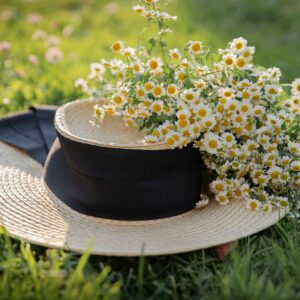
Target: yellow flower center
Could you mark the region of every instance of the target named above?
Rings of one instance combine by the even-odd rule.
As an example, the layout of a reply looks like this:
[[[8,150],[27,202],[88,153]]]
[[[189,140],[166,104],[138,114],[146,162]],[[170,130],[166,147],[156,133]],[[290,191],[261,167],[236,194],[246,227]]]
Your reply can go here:
[[[218,142],[215,140],[211,140],[208,142],[208,146],[213,149],[216,149],[218,145]]]
[[[178,59],[179,58],[179,54],[177,52],[173,52],[172,55],[172,56],[174,59]]]
[[[168,86],[167,90],[168,94],[172,95],[176,93],[176,87],[174,86]]]
[[[228,91],[227,90],[224,94],[225,97],[231,97],[232,96],[232,92]]]
[[[112,45],[112,49],[117,52],[121,50],[121,44],[118,42],[117,42]]]
[[[223,113],[224,111],[225,110],[223,105],[219,105],[217,106],[217,110],[219,113]]]
[[[166,140],[167,145],[171,146],[174,145],[175,141],[174,138],[170,137]]]
[[[152,136],[160,137],[160,132],[158,130],[154,130],[152,134],[154,135]]]
[[[251,55],[250,51],[245,51],[243,54],[243,55],[245,58],[249,58]]]
[[[241,49],[243,48],[243,44],[240,42],[236,44],[236,49],[240,50]]]
[[[222,195],[219,195],[218,198],[219,202],[223,202],[221,203],[226,202],[227,199],[226,196]]]
[[[198,115],[202,117],[205,117],[207,114],[207,110],[203,108],[202,108],[198,110]]]
[[[201,44],[199,43],[193,43],[192,46],[193,51],[198,52],[201,50]]]
[[[178,78],[180,81],[184,81],[186,79],[186,75],[184,73],[180,73],[178,74]]]
[[[153,94],[156,96],[160,96],[162,93],[162,88],[160,86],[156,86],[153,90]]]
[[[185,128],[187,125],[187,121],[185,119],[181,119],[181,121],[180,119],[178,123],[181,128]]]
[[[274,88],[270,88],[269,90],[269,94],[271,94],[272,95],[277,94],[277,90]]]
[[[186,100],[190,101],[194,99],[194,95],[190,93],[187,93],[185,96]]]
[[[258,206],[256,202],[254,201],[253,200],[250,204],[250,206],[252,209],[256,209]]]
[[[233,137],[231,135],[227,135],[229,136],[226,136],[226,141],[230,143],[231,142],[233,141]]]
[[[245,153],[244,153],[239,156],[239,157],[241,161],[245,160],[247,157]]]
[[[225,64],[228,65],[232,65],[233,63],[233,59],[229,57],[230,58],[226,58],[225,60]]]
[[[161,105],[159,104],[154,104],[153,106],[153,110],[155,113],[159,113],[161,110]]]
[[[187,119],[185,118],[187,117],[186,114],[182,113],[178,115],[178,119],[181,120]]]
[[[121,98],[123,97],[117,96],[114,97],[114,102],[117,104],[121,104],[123,99]]]
[[[241,133],[242,135],[243,129],[240,127],[236,127],[234,130],[236,134],[240,135]]]
[[[151,83],[149,82],[148,82],[144,84],[144,86],[147,91],[151,91],[151,90],[153,87]]]
[[[242,95],[244,99],[249,99],[251,95],[248,91],[244,91]]]
[[[278,179],[280,174],[278,171],[274,171],[271,173],[271,177],[274,179]]]
[[[300,171],[300,166],[298,165],[294,165],[292,168],[293,171]]]
[[[151,60],[149,65],[151,69],[156,69],[158,66],[158,62],[156,60],[152,60],[152,62]]]
[[[238,67],[242,68],[243,67],[247,64],[246,63],[244,59],[243,58],[239,58],[238,57],[237,62]]]
[[[264,184],[266,181],[265,177],[259,177],[257,180],[259,184]]]
[[[224,185],[222,183],[218,183],[215,185],[215,189],[220,192],[224,190]]]
[[[235,121],[239,123],[241,123],[243,121],[243,117],[239,115],[237,117],[236,115]]]
[[[131,107],[128,108],[128,113],[132,115],[134,115],[135,114],[135,110]]]
[[[248,147],[249,151],[252,151],[256,149],[255,145],[254,144],[250,144]]]
[[[134,122],[130,119],[129,119],[126,121],[128,126],[133,126],[134,124]]]
[[[247,131],[251,131],[252,129],[252,125],[253,124],[250,123],[246,124],[245,128]]]
[[[286,201],[281,200],[280,202],[280,206],[283,207],[287,207],[288,206],[288,202]]]
[[[205,126],[209,127],[213,125],[212,121],[208,120],[205,122]]]
[[[133,68],[135,72],[136,70],[136,72],[140,71],[140,66],[138,64],[134,64]]]
[[[244,112],[248,112],[249,108],[247,105],[243,105],[242,107],[241,105],[241,111]]]
[[[144,97],[145,95],[144,91],[141,89],[140,88],[137,92],[137,93],[139,97]]]

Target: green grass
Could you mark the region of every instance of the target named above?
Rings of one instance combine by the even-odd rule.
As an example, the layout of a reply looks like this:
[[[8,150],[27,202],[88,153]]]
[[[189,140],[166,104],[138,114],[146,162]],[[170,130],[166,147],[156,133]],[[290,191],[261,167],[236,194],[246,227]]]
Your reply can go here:
[[[236,243],[230,256],[224,261],[218,261],[211,250],[201,251],[180,255],[143,258],[108,258],[74,254],[27,245],[11,239],[3,233],[0,239],[0,299],[112,299],[116,298],[133,299],[300,299],[300,222],[283,220],[277,225],[263,232]],[[73,89],[74,79],[87,75],[89,63],[110,55],[109,46],[115,40],[124,39],[134,46],[140,36],[138,26],[144,26],[142,20],[130,11],[134,1],[122,0],[114,1],[119,8],[116,14],[108,15],[104,8],[108,1],[97,0],[70,0],[50,1],[0,0],[0,16],[9,9],[14,11],[15,17],[8,22],[0,21],[0,42],[6,40],[13,45],[9,54],[0,54],[0,114],[22,110],[35,103],[60,104],[83,96]],[[256,63],[267,67],[279,66],[283,73],[283,80],[287,82],[300,75],[300,43],[299,0],[176,0],[169,8],[172,13],[179,15],[179,20],[175,26],[176,34],[170,37],[170,46],[182,46],[188,39],[200,39],[214,48],[223,47],[234,37],[243,36],[253,45],[257,47]],[[64,60],[54,65],[47,63],[44,58],[46,47],[44,41],[32,41],[31,36],[38,27],[61,38],[60,47],[64,53]],[[40,25],[32,25],[27,22],[26,17],[35,11],[44,16]],[[62,29],[71,23],[75,30],[70,37],[63,36]],[[27,58],[30,54],[38,55],[40,61],[38,65],[29,64]],[[4,98],[10,98],[9,106],[2,103]]]

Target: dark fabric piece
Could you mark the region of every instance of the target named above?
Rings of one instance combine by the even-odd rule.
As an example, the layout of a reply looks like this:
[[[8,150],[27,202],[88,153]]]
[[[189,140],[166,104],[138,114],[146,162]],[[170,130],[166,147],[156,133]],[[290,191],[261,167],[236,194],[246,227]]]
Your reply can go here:
[[[49,154],[45,167],[44,178],[48,186],[54,194],[72,208],[82,213],[93,216],[124,220],[141,220],[161,218],[172,216],[191,210],[199,199],[202,183],[201,173],[202,165],[199,152],[190,146],[182,149],[152,151],[142,150],[106,148],[77,142],[64,137],[58,134],[59,139],[54,144]]]
[[[48,154],[48,156],[44,171],[44,177],[48,186],[57,197],[67,205],[81,213],[98,217],[126,220],[140,220],[153,219],[173,216],[191,210],[199,199],[202,184],[201,171],[203,167],[198,150],[189,147],[182,149],[156,151],[116,149],[95,146],[76,142],[61,136],[53,143],[57,135],[54,128],[54,118],[56,107],[33,107],[29,111],[8,116],[0,119],[0,140],[20,148],[28,152],[35,159],[43,165]]]
[[[7,143],[20,148],[28,152],[31,157],[43,165],[48,154],[50,148],[56,137],[56,133],[54,127],[54,118],[56,107],[40,106],[38,107],[33,107],[28,111],[7,116],[1,119],[0,120],[0,140]]]
[[[51,148],[53,143],[56,138],[56,132],[54,126],[54,120],[55,114],[57,107],[51,106],[53,107],[45,106],[35,106],[31,108],[35,113],[36,118],[38,122],[39,128],[44,141],[48,153]]]

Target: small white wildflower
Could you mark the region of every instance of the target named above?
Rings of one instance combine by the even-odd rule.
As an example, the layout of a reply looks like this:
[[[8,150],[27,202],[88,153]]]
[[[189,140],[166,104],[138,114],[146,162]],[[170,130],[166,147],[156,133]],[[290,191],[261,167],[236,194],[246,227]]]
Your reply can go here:
[[[46,51],[45,56],[46,60],[50,63],[54,64],[62,60],[63,56],[63,53],[59,48],[53,47],[51,48],[50,48]]]

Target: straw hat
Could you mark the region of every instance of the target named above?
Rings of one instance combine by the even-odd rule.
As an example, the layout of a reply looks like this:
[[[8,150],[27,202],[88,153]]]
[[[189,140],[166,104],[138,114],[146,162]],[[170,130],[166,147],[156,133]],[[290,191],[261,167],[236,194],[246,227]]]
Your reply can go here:
[[[106,117],[99,128],[89,124],[95,102],[91,100],[82,100],[66,104],[56,112],[55,125],[59,139],[55,142],[44,167],[18,149],[0,142],[0,225],[5,226],[12,236],[39,245],[81,252],[90,247],[92,254],[119,256],[157,255],[179,253],[212,247],[242,238],[262,230],[276,223],[286,213],[279,209],[267,215],[246,209],[242,201],[232,201],[228,206],[220,206],[212,200],[204,210],[193,209],[196,200],[195,195],[201,187],[196,184],[199,170],[193,168],[180,172],[172,165],[168,170],[168,164],[176,160],[179,168],[181,162],[192,164],[192,159],[198,159],[192,150],[171,150],[164,144],[147,144],[143,139],[144,133],[125,126],[123,121],[115,117]],[[169,199],[165,199],[170,189],[175,189],[176,193]],[[179,189],[171,183],[179,183]],[[136,174],[140,169],[145,170],[140,174]],[[169,179],[168,172],[174,172]],[[102,185],[103,173],[105,185]],[[96,192],[95,200],[91,200]],[[135,189],[140,189],[137,195]],[[156,166],[157,161],[162,164]],[[181,198],[186,194],[186,199]]]

